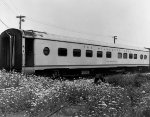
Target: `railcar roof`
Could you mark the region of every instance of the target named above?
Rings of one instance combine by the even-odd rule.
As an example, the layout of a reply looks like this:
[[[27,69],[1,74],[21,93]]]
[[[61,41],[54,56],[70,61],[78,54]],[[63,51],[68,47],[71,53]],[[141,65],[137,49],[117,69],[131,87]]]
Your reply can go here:
[[[148,49],[143,48],[145,47],[140,47],[130,46],[118,44],[112,44],[99,41],[93,40],[89,40],[81,38],[73,37],[59,35],[47,33],[46,32],[42,32],[31,30],[23,30],[23,36],[27,38],[34,38],[46,40],[50,40],[59,41],[68,42],[79,43],[93,45],[99,45],[109,47],[118,48],[122,49],[120,48],[132,49],[137,50],[148,51]]]

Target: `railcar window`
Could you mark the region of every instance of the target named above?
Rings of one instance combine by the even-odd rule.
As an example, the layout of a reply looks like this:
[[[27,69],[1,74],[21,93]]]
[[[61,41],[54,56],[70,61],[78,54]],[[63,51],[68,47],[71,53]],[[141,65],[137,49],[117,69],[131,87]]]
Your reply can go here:
[[[133,59],[133,54],[131,53],[129,53],[129,59]]]
[[[106,58],[111,58],[111,52],[107,51],[106,54]]]
[[[103,52],[101,51],[97,51],[97,57],[99,58],[103,57]]]
[[[119,52],[118,54],[118,58],[121,59],[122,57],[122,53]]]
[[[46,46],[43,50],[44,55],[47,56],[49,55],[50,51],[51,50],[47,47]]]
[[[67,56],[67,49],[65,48],[58,48],[58,56]]]
[[[91,50],[86,50],[86,57],[92,57],[93,55],[93,51]]]
[[[134,54],[134,59],[137,59],[137,54]]]
[[[140,58],[141,59],[143,59],[143,55],[141,53]]]
[[[123,53],[123,58],[126,59],[127,59],[127,53]]]
[[[79,49],[73,49],[73,56],[76,57],[80,57],[81,55],[81,50]]]
[[[144,59],[147,59],[147,55],[144,55]]]

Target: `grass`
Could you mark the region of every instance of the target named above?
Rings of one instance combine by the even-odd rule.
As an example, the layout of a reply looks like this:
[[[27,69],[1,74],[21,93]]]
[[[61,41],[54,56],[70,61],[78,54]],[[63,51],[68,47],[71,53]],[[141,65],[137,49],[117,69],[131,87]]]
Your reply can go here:
[[[95,85],[93,79],[82,79],[71,81],[66,81],[52,80],[51,78],[34,76],[34,75],[29,76],[18,73],[12,72],[12,73],[2,70],[0,73],[0,115],[8,115],[9,113],[13,114],[24,112],[30,117],[63,117],[67,116],[80,117],[141,117],[146,116],[144,117],[149,117],[150,113],[150,75],[146,74],[131,74],[110,76],[105,78],[107,83],[102,83],[99,85]]]

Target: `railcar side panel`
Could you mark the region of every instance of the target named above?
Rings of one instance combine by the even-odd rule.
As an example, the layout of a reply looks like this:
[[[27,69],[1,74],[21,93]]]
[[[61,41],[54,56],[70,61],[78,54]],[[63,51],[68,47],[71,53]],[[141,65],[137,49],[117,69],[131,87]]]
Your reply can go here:
[[[35,39],[34,45],[34,49],[35,53],[34,55],[35,69],[36,67],[39,69],[44,69],[44,66],[46,69],[57,68],[92,68],[115,67],[123,67],[144,66],[148,66],[149,62],[148,61],[149,59],[148,52],[142,51],[132,50],[122,49],[107,47],[97,46],[84,44],[72,43],[63,42],[59,41],[55,41],[45,40]],[[67,55],[65,56],[59,56],[58,53],[58,48],[66,48],[67,50]],[[73,50],[75,49],[80,49],[81,51],[81,56],[79,57],[74,57],[73,54]],[[126,58],[128,59],[118,58],[118,53],[127,53],[128,57]],[[45,47],[47,47],[51,50],[50,51],[49,55],[44,55],[43,51]],[[86,57],[86,50],[92,50],[92,57]],[[97,55],[97,51],[102,51],[103,53],[102,57],[98,58]],[[106,53],[109,52],[111,52],[111,57],[106,57]],[[146,59],[143,58],[142,60],[140,57],[141,53],[144,57],[145,54],[147,57]],[[132,58],[129,58],[129,54],[132,54]],[[135,53],[137,57],[135,60],[134,55]]]

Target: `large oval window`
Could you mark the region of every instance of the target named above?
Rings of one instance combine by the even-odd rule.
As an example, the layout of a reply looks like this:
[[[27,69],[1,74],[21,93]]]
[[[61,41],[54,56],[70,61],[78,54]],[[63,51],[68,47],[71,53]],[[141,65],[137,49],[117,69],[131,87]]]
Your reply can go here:
[[[49,55],[50,51],[51,50],[47,47],[46,46],[43,50],[44,55],[47,55],[45,56]]]

